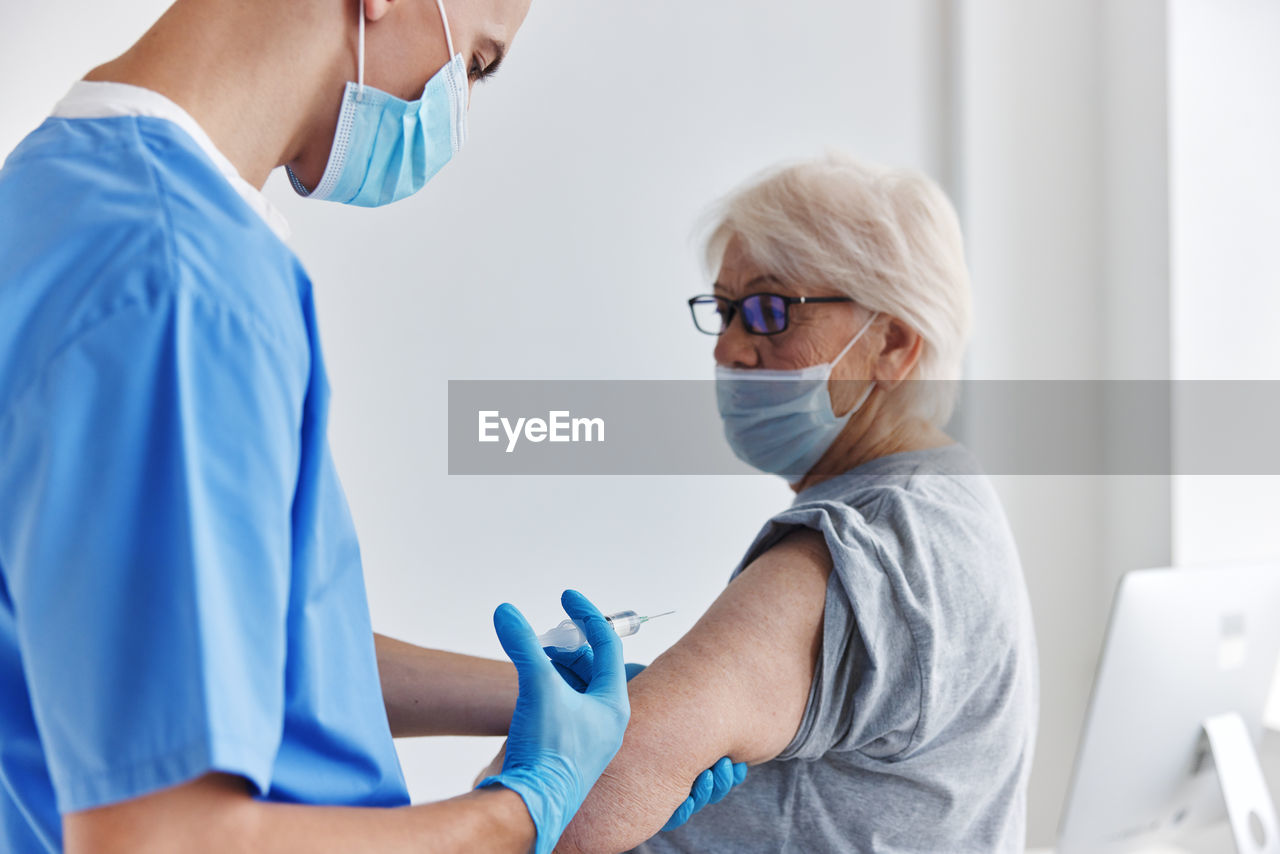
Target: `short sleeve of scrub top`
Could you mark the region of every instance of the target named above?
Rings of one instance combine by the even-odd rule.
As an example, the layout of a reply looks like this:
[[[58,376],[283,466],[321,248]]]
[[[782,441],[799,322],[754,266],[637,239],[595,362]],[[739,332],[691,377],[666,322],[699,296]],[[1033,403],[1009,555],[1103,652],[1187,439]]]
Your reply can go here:
[[[160,288],[147,300],[118,305],[77,335],[49,363],[7,426],[12,480],[27,500],[17,524],[7,576],[34,714],[62,812],[123,799],[215,770],[239,774],[265,792],[283,729],[286,609],[290,592],[290,514],[299,457],[298,429],[305,379],[251,323],[179,282]]]

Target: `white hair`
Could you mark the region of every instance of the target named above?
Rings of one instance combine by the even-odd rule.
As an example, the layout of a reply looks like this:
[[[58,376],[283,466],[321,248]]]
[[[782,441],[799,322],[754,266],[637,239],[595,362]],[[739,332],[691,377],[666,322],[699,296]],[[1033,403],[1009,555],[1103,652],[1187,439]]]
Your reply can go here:
[[[948,198],[936,183],[918,171],[870,165],[840,152],[828,152],[825,156],[776,168],[757,176],[719,202],[708,215],[710,234],[706,243],[706,261],[713,274],[719,269],[726,247],[734,237],[754,264],[791,285],[822,285],[840,291],[868,309],[894,316],[922,336],[922,354],[908,379],[930,381],[906,383],[898,388],[909,389],[911,411],[936,425],[945,425],[953,410],[970,320],[970,287],[958,217]]]

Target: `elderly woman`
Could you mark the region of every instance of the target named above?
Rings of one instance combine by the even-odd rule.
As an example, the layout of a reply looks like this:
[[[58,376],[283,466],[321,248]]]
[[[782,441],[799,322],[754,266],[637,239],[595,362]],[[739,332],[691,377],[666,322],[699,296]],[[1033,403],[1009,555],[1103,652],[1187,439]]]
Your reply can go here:
[[[1032,624],[1019,558],[997,496],[969,453],[944,434],[967,332],[970,294],[956,214],[937,185],[915,172],[871,167],[839,155],[776,170],[724,201],[708,246],[715,292],[690,300],[699,330],[716,335],[717,391],[727,437],[741,459],[788,479],[796,493],[793,504],[765,523],[725,590],[692,630],[631,682],[632,717],[623,747],[560,842],[561,852],[717,852],[1010,852],[1024,849],[1025,793],[1036,727],[1038,677]],[[656,835],[700,771],[724,754],[756,766],[738,789],[676,830]]]

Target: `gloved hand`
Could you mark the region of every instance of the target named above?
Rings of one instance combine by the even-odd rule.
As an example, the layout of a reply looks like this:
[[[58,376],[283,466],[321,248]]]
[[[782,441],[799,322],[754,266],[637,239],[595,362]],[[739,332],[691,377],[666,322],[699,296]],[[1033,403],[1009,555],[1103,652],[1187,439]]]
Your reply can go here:
[[[702,772],[694,782],[690,796],[678,808],[661,830],[666,831],[672,830],[682,825],[693,815],[709,804],[718,802],[733,788],[744,781],[747,771],[746,763],[734,763],[726,756],[717,761],[712,767]]]
[[[672,830],[684,824],[693,815],[709,804],[718,802],[732,789],[744,780],[747,773],[747,763],[733,763],[729,757],[723,757],[696,778],[689,797],[679,806],[662,830]],[[581,691],[590,675],[593,663],[593,654],[590,647],[584,646],[578,649],[565,651],[550,647],[543,648],[564,681]],[[645,665],[629,663],[625,665],[627,682],[645,669]]]
[[[580,692],[585,689],[593,668],[593,655],[591,647],[585,645],[573,650],[561,650],[554,647],[544,647],[544,651],[565,682]],[[637,663],[625,663],[626,682],[645,669],[645,665]]]
[[[590,789],[620,747],[630,711],[625,682],[620,639],[594,605],[581,594],[572,590],[564,592],[561,602],[569,617],[581,626],[594,653],[584,672],[586,689],[581,692],[566,684],[543,652],[531,627],[514,605],[502,604],[494,613],[495,630],[504,649],[517,668],[519,693],[509,732],[502,772],[481,781],[478,786],[502,785],[517,792],[525,802],[537,831],[536,854],[549,854]]]
[[[566,682],[580,692],[584,690],[591,673],[593,665],[593,653],[590,646],[585,645],[573,650],[563,650],[553,647],[544,647],[545,652],[555,668]],[[626,682],[628,682],[645,669],[645,665],[637,663],[625,663]]]

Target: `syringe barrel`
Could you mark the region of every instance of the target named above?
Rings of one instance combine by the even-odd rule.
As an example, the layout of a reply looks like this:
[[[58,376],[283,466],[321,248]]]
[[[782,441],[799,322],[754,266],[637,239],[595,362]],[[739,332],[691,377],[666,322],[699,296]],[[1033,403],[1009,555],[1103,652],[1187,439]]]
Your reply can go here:
[[[564,620],[557,626],[539,636],[540,643],[544,646],[552,646],[562,650],[570,650],[579,648],[587,641],[581,629],[572,620]],[[644,620],[633,610],[626,610],[605,616],[619,637],[625,637],[636,634]]]
[[[626,637],[637,633],[643,621],[634,610],[625,610],[605,616],[620,637]]]

